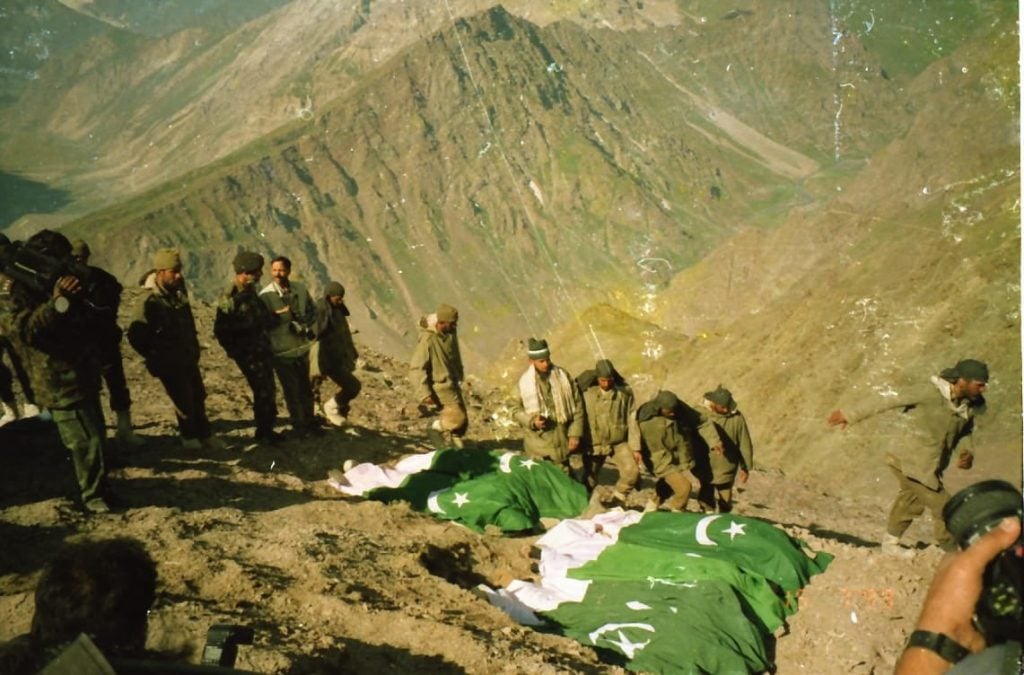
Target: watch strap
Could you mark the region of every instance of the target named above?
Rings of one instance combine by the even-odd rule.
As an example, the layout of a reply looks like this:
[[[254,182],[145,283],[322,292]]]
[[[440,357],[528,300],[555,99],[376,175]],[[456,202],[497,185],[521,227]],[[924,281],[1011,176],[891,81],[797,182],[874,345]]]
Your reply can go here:
[[[927,649],[937,654],[946,661],[952,663],[957,663],[967,656],[970,652],[967,648],[945,634],[922,630],[916,630],[911,633],[907,643],[907,647],[918,647]]]

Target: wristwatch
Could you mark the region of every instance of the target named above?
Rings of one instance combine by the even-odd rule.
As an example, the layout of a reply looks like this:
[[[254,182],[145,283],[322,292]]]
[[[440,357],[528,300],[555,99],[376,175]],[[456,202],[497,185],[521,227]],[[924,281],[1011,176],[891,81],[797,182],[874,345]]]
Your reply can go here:
[[[969,654],[969,650],[959,643],[945,634],[922,630],[916,630],[911,633],[907,643],[907,647],[920,647],[932,651],[948,662],[955,663],[959,662]]]

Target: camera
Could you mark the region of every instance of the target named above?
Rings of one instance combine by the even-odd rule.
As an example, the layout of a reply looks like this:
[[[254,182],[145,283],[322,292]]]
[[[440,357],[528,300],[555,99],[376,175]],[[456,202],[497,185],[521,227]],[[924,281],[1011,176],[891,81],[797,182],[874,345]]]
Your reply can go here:
[[[984,572],[982,594],[975,608],[974,624],[990,645],[1019,639],[1024,633],[1024,558],[1018,556],[1013,549],[1021,546],[1019,541],[1016,547],[1001,552],[988,566]],[[943,518],[947,528],[961,549],[966,549],[977,539],[996,527],[1004,518],[1014,516],[1022,518],[1022,492],[1007,481],[987,480],[967,487],[953,496],[943,509]]]
[[[228,624],[215,624],[208,630],[206,643],[202,655],[202,664],[207,665],[227,667],[234,667],[237,656],[237,645],[252,645],[254,637],[254,630],[250,627]]]

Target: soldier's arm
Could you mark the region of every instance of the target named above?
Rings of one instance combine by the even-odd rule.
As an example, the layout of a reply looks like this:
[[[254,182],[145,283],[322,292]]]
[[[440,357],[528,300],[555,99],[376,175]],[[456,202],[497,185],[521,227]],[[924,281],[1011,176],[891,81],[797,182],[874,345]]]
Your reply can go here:
[[[752,441],[746,421],[741,413],[737,415],[739,423],[739,431],[737,440],[737,444],[743,461],[743,467],[748,471],[753,468],[753,448]]]
[[[641,437],[639,425],[636,414],[637,411],[635,399],[631,392],[627,392],[628,396],[628,400],[627,443],[630,451],[637,455],[641,450]]]
[[[569,379],[573,404],[574,409],[572,419],[567,430],[567,436],[570,438],[579,438],[583,436],[586,420],[586,413],[582,394],[576,380],[570,377]]]
[[[717,427],[713,421],[703,412],[695,410],[694,422],[695,420],[696,430],[711,451],[721,453],[723,448],[722,440]]]
[[[148,308],[150,296],[146,296],[136,307],[133,318],[127,329],[127,339],[135,351],[145,358],[149,358],[152,350],[153,334],[153,327],[150,322],[151,312]]]
[[[833,412],[829,418],[829,424],[842,426],[844,427],[848,424],[855,424],[870,418],[890,411],[903,410],[915,407],[929,395],[939,395],[934,386],[929,384],[924,386],[912,387],[894,396],[888,397],[878,396]]]

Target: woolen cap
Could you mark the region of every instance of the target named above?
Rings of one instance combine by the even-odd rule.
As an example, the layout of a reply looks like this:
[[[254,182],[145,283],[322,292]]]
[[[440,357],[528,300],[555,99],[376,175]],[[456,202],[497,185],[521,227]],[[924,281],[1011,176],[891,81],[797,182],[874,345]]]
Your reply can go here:
[[[236,274],[247,272],[252,272],[263,269],[264,264],[264,260],[263,256],[257,253],[249,251],[241,251],[235,257],[233,261],[233,267]]]
[[[439,321],[449,323],[456,322],[458,319],[458,313],[456,308],[443,303],[438,306],[436,313],[436,320]]]
[[[732,396],[731,392],[720,384],[714,391],[705,393],[704,396],[708,401],[724,407],[731,411],[736,408],[736,403]]]
[[[945,379],[954,381],[959,379],[979,381],[988,383],[989,377],[988,365],[978,360],[970,359],[966,359],[958,362],[953,368],[944,371],[939,375]]]
[[[528,342],[528,357],[533,360],[550,358],[550,352],[547,341],[544,339],[537,339],[531,337]]]
[[[660,391],[653,400],[654,404],[659,410],[664,409],[673,409],[678,405],[679,401],[678,397],[671,391]]]
[[[173,269],[181,267],[181,260],[179,250],[171,248],[166,248],[158,251],[155,255],[153,261],[153,266],[155,270]]]
[[[602,359],[597,361],[595,368],[596,377],[603,378],[615,378],[615,370],[611,361],[607,359]]]
[[[324,293],[325,296],[332,296],[343,297],[345,294],[345,290],[341,283],[335,281],[331,281],[326,285]]]

